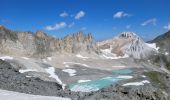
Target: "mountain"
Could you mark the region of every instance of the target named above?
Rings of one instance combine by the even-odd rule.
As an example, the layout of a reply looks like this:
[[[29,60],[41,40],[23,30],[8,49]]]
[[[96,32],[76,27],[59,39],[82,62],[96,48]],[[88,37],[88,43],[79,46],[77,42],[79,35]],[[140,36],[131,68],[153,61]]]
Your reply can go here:
[[[99,100],[103,99],[112,100],[132,100],[130,99],[139,100],[147,99],[152,100],[170,100],[170,72],[166,69],[170,69],[169,64],[168,56],[161,53],[156,45],[165,39],[158,40],[158,42],[146,43],[136,34],[132,32],[124,32],[113,38],[105,41],[96,43],[92,35],[81,32],[70,34],[62,38],[53,37],[42,31],[32,32],[15,32],[2,26],[0,26],[0,89],[0,98],[4,97],[6,99],[6,94],[15,94],[20,91],[19,96],[23,95],[32,96],[27,94],[49,96],[54,96],[60,97],[69,98],[73,100]],[[13,97],[7,96],[13,99]]]
[[[98,43],[100,49],[102,49],[103,53],[110,53],[111,55],[118,56],[123,56],[128,55],[132,57],[137,59],[141,59],[149,57],[151,55],[152,55],[157,52],[155,47],[151,44],[148,44],[144,42],[141,38],[134,33],[132,32],[124,32],[120,34],[118,34],[120,35],[112,39],[101,42]]]
[[[156,43],[156,46],[159,47],[159,51],[166,54],[166,55],[170,53],[170,31],[167,32],[157,37],[151,41],[148,42],[152,43]]]
[[[78,32],[71,35],[68,35],[63,38],[57,38],[50,36],[42,31],[37,31],[36,33],[30,32],[15,32],[8,29],[3,26],[0,26],[0,46],[1,44],[0,51],[3,54],[19,55],[34,56],[42,58],[50,56],[56,53],[76,53],[85,52],[89,53],[92,52],[96,52],[97,50],[95,46],[95,42],[91,34],[85,34],[82,32]],[[14,51],[16,52],[13,52]]]

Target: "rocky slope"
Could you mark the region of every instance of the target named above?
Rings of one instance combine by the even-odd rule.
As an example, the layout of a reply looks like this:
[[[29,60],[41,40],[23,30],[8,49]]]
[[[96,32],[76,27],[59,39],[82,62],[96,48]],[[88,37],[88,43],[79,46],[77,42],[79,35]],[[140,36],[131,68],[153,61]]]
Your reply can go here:
[[[156,46],[160,48],[159,51],[163,53],[169,54],[170,50],[170,31],[167,32],[157,37],[151,41],[148,42],[152,43],[156,43]]]
[[[37,31],[36,33],[28,32],[14,32],[8,29],[3,26],[0,26],[0,43],[1,47],[0,48],[0,52],[1,54],[16,55],[21,55],[34,56],[43,58],[44,57],[50,56],[54,53],[60,52],[65,53],[71,53],[88,52],[88,53],[92,52],[96,52],[97,49],[96,49],[94,40],[91,34],[85,34],[82,32],[78,32],[71,35],[69,35],[63,38],[55,38],[51,36],[48,35],[42,31]],[[13,52],[14,51],[16,52]]]
[[[104,50],[108,49],[108,52],[110,49],[110,53],[111,53],[117,56],[123,56],[127,54],[128,55],[134,58],[139,59],[146,58],[155,53],[156,53],[156,50],[153,48],[149,46],[138,36],[135,33],[131,32],[125,32],[121,33],[118,37],[108,40],[98,43],[99,47],[99,48]]]

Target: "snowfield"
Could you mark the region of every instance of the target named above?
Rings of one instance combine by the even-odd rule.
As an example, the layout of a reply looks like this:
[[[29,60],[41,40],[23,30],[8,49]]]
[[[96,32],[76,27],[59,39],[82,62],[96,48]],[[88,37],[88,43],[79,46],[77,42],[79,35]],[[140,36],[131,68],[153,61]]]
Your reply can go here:
[[[144,85],[146,83],[151,83],[147,80],[144,80],[140,82],[133,82],[124,84],[121,86],[134,86],[132,85],[137,86]]]
[[[71,69],[64,69],[61,71],[68,73],[70,77],[71,76],[75,76],[76,74],[75,75],[76,71],[77,70]]]

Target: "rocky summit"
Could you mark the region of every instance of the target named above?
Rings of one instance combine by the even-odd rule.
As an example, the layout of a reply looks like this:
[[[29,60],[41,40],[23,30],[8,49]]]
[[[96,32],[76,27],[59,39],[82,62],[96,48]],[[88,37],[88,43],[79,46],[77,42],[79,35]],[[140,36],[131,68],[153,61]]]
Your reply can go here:
[[[35,98],[39,98],[43,100],[170,100],[170,61],[168,40],[170,41],[168,32],[148,42],[146,42],[134,32],[123,32],[114,37],[114,38],[99,42],[95,40],[91,33],[87,34],[82,32],[73,33],[61,38],[54,37],[42,31],[32,32],[18,32],[10,30],[3,26],[0,26],[0,93],[0,97],[10,100],[11,98],[4,96],[7,95],[12,95],[14,100],[22,100],[18,98],[25,98],[25,100],[35,100]]]

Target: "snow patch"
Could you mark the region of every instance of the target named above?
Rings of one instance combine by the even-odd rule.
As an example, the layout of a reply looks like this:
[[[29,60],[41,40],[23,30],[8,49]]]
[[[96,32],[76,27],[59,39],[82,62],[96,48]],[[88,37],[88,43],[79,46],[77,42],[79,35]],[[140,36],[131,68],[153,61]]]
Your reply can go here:
[[[104,55],[101,55],[102,58],[109,59],[119,59],[123,58],[127,58],[130,57],[126,54],[123,56],[117,56],[119,57],[115,56],[109,56],[102,54]]]
[[[141,75],[141,77],[146,78],[146,76],[145,75]]]
[[[14,57],[6,56],[2,56],[4,57],[0,57],[0,59],[5,60],[7,59],[12,60],[13,58]]]
[[[114,68],[125,68],[127,66],[111,66]]]
[[[165,52],[165,55],[169,55],[169,53],[167,52]]]
[[[159,49],[159,47],[156,47],[156,43],[146,43],[146,45],[158,51]]]
[[[24,57],[22,57],[23,59],[28,60],[30,58]]]
[[[120,75],[115,78],[117,78],[126,79],[130,79],[134,77],[132,76],[124,75]]]
[[[88,65],[79,63],[71,62],[63,62],[63,64],[69,64],[67,63],[74,64],[81,65],[85,67],[90,67]]]
[[[146,83],[151,83],[147,80],[144,80],[140,82],[133,82],[124,84],[121,86],[130,86],[134,85],[137,86],[144,85]]]
[[[93,85],[95,86],[83,85],[76,85],[72,87],[71,90],[72,91],[77,92],[81,92],[79,91],[84,92],[98,91],[100,89],[96,87],[98,86]],[[95,88],[94,89],[94,87],[95,87]]]
[[[50,62],[52,59],[51,57],[47,57],[47,58]]]
[[[85,57],[79,54],[77,54],[76,57],[84,59],[88,59],[90,57]]]
[[[43,61],[45,64],[47,62],[44,58]]]
[[[64,69],[61,71],[68,73],[70,77],[71,76],[75,76],[76,74],[75,75],[76,71],[77,70],[71,69]]]
[[[78,83],[88,82],[92,80],[78,80]]]
[[[65,65],[66,68],[71,67],[69,65]]]
[[[55,73],[55,68],[53,67],[47,67],[49,68],[45,69],[48,74],[49,72],[50,76],[48,77],[51,77],[55,79],[61,86],[62,84],[62,88],[65,89],[65,84],[63,84],[61,80],[59,78]]]
[[[35,69],[20,69],[19,72],[22,73],[33,71],[37,71],[36,72],[38,71]]]

